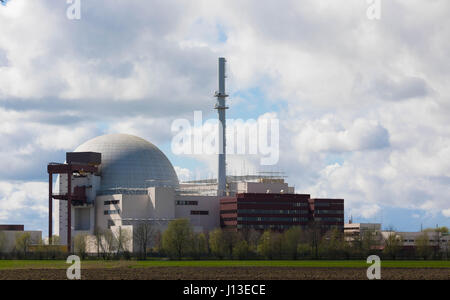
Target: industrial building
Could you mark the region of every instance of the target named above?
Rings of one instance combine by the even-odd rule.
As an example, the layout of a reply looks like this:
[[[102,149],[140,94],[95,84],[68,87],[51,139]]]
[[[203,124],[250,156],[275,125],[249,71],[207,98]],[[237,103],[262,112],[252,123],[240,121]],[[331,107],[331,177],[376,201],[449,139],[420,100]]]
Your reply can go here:
[[[9,224],[11,225],[0,225],[0,253],[6,253],[13,252],[16,247],[16,240],[25,234],[29,235],[29,245],[33,244],[35,245],[40,243],[42,239],[42,231],[35,231],[25,230],[23,225],[15,225]]]
[[[382,238],[381,232],[382,232],[380,223],[354,223],[350,220],[349,223],[344,224],[344,235],[347,241],[351,242],[352,241],[359,239],[365,235],[366,234],[370,234],[374,235],[377,239],[377,240],[381,241],[381,236]]]
[[[218,176],[216,180],[203,180],[180,183],[172,164],[161,150],[151,143],[141,138],[126,134],[110,134],[97,137],[82,144],[73,151],[66,154],[66,163],[50,163],[47,168],[49,176],[49,238],[55,233],[60,236],[60,242],[71,248],[74,235],[83,234],[92,238],[100,230],[110,229],[115,234],[119,229],[128,231],[131,238],[128,250],[133,251],[136,247],[132,237],[136,226],[144,222],[150,223],[162,231],[172,219],[187,218],[196,231],[209,231],[222,226],[230,226],[230,219],[236,219],[232,226],[241,227],[253,224],[259,229],[273,228],[284,229],[293,226],[305,226],[312,220],[321,221],[326,227],[335,226],[343,227],[343,200],[325,199],[310,199],[309,195],[296,195],[294,189],[285,182],[283,176],[273,175],[226,176],[226,154],[225,129],[219,132],[221,152],[218,156]],[[225,91],[225,58],[219,58],[218,76],[219,91],[215,93],[220,127],[226,129],[225,112],[227,108],[225,101],[227,95]],[[227,215],[223,212],[232,206],[235,212]],[[53,189],[53,176],[57,176],[55,187]]]
[[[235,230],[249,229],[260,230],[277,230],[281,231],[295,226],[305,229],[313,223],[319,225],[323,232],[335,228],[343,230],[344,220],[344,204],[342,199],[311,199],[309,194],[279,193],[255,193],[247,192],[245,193],[240,193],[232,197],[225,197],[220,200],[220,205],[221,226],[228,229]]]
[[[391,230],[387,231],[383,231],[380,223],[353,223],[351,219],[349,222],[344,225],[344,236],[346,241],[350,243],[357,241],[361,241],[365,237],[370,234],[373,244],[371,248],[382,251],[385,247],[386,241],[390,237],[395,236],[401,246],[401,252],[403,256],[413,256],[416,252],[419,240],[423,240],[425,235],[427,239],[427,245],[434,251],[440,251],[448,255],[450,248],[450,234],[437,231],[429,231],[407,232],[395,231]]]
[[[448,255],[450,248],[450,234],[447,233],[445,234],[441,232],[427,232],[423,231],[415,232],[386,231],[385,231],[381,232],[383,240],[387,240],[390,236],[394,235],[401,243],[402,247],[402,251],[406,253],[414,253],[418,245],[418,241],[425,236],[428,240],[427,239],[427,244],[430,248],[444,252]]]

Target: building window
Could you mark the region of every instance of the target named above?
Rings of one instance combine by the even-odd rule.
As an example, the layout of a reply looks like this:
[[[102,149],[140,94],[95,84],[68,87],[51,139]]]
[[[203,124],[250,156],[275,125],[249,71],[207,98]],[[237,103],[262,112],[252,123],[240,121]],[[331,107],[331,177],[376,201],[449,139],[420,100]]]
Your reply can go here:
[[[177,200],[176,203],[176,205],[198,205],[198,201],[189,201]]]
[[[315,209],[314,214],[342,214],[345,212],[342,210],[316,210]]]
[[[233,214],[237,213],[237,210],[221,210],[220,213],[223,214]]]
[[[116,210],[106,210],[104,211],[104,215],[120,214],[120,209]]]
[[[318,217],[314,219],[317,221],[332,222],[342,222],[344,221],[343,218],[338,218],[326,217],[320,218],[322,217]]]
[[[330,203],[328,202],[314,202],[314,206],[317,207],[329,207],[330,205]]]
[[[295,202],[294,207],[304,207],[308,206],[308,203],[300,202],[296,203]]]
[[[239,204],[245,205],[243,204],[262,205],[270,205],[274,206],[283,205],[288,205],[294,207],[307,207],[308,205],[308,203],[304,202],[281,202],[283,201],[277,202],[258,201],[257,202],[253,201],[240,201]]]
[[[115,205],[120,203],[120,200],[106,200],[105,202],[104,200],[104,205]]]
[[[108,220],[108,226],[107,224],[109,230],[112,226],[115,226],[115,222],[112,220]]]
[[[277,217],[238,217],[237,220],[240,221],[256,221],[260,222],[263,221],[282,222],[305,222],[309,220],[307,218],[303,218]]]
[[[306,210],[271,210],[251,209],[240,209],[236,212],[239,214],[273,214],[280,215],[278,214],[285,215],[285,214],[290,215],[306,214],[309,212]]]
[[[250,229],[261,230],[272,229],[277,230],[281,230],[288,229],[292,227],[292,225],[278,225],[273,224],[269,225],[259,224],[255,224],[251,225],[247,224],[238,224],[236,227],[239,229],[243,229],[245,228]],[[228,226],[231,228],[234,226]],[[304,228],[304,226],[300,226],[303,228]]]
[[[209,215],[209,211],[191,211],[191,215]]]

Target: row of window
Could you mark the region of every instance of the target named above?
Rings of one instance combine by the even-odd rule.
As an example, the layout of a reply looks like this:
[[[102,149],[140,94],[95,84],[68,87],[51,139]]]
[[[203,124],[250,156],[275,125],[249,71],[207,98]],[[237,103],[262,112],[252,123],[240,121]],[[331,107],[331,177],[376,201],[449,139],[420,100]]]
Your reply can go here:
[[[334,206],[339,205],[343,207],[343,203],[338,203],[322,202],[314,202],[314,206],[317,207],[328,207],[332,205]]]
[[[316,207],[326,207],[330,206],[330,203],[328,202],[315,202],[314,205]]]
[[[236,214],[234,213],[243,214],[309,214],[308,210],[273,210],[251,209],[240,209],[238,210],[221,210],[220,213],[223,214]],[[322,214],[344,214],[344,210],[317,210],[313,212],[315,215]]]
[[[281,200],[279,201],[286,200],[294,200],[298,201],[305,200],[309,198],[305,195],[293,194],[272,194],[268,195],[271,198],[269,199]],[[240,199],[255,200],[253,199],[260,200],[261,198],[262,197],[252,195],[252,193],[249,193],[244,196],[246,197],[240,197]]]
[[[105,202],[104,200],[104,205],[115,205],[120,203],[120,200],[106,200]]]
[[[192,215],[209,215],[209,211],[194,211],[196,210],[192,211],[189,213]]]
[[[344,214],[344,211],[342,210],[316,210],[315,209],[314,214]]]
[[[406,239],[402,241],[407,242],[413,243],[417,241],[413,240],[408,240]],[[436,240],[429,240],[430,243],[432,243],[436,242]],[[441,242],[445,242],[444,238],[442,241],[441,239]]]
[[[187,201],[177,200],[176,203],[176,205],[198,205],[198,201]]]
[[[236,214],[237,212],[237,210],[221,210],[220,213],[223,214]]]
[[[239,202],[239,204],[243,204],[262,205],[290,205],[293,207],[307,207],[309,204],[305,202],[265,202],[261,201],[255,202],[241,201],[243,202]]]
[[[333,222],[343,222],[344,220],[343,218],[333,217],[326,217],[322,218],[318,217],[314,219],[318,221]]]
[[[284,229],[288,229],[292,227],[292,225],[256,225],[242,224],[238,224],[237,227],[239,229],[257,229],[261,230],[272,229],[278,229],[280,230]]]
[[[120,214],[120,209],[116,209],[118,210],[106,210],[104,211],[104,215],[107,215]]]
[[[280,217],[238,217],[237,220],[240,221],[275,221],[284,222],[297,222],[304,221],[304,222],[308,221],[308,218],[300,218]]]
[[[308,211],[306,210],[268,210],[250,209],[241,209],[237,210],[238,215],[239,214],[290,214],[294,215],[303,214],[308,214]]]

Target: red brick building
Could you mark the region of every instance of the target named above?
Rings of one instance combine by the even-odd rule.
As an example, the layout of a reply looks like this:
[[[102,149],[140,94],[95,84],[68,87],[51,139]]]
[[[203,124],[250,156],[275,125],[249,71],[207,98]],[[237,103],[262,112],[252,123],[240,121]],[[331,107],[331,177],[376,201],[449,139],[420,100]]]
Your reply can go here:
[[[325,231],[332,229],[334,227],[340,228],[343,232],[344,224],[344,199],[322,199],[317,198],[313,199],[309,199],[310,210],[311,214],[311,220],[321,225],[319,226]]]
[[[283,231],[291,227],[298,226],[306,229],[313,221],[325,230],[331,229],[334,225],[343,230],[344,222],[344,199],[311,199],[309,194],[283,194],[249,193],[240,193],[233,197],[225,197],[220,200],[220,217],[221,227],[226,229],[237,230],[247,229],[264,230],[269,229]]]

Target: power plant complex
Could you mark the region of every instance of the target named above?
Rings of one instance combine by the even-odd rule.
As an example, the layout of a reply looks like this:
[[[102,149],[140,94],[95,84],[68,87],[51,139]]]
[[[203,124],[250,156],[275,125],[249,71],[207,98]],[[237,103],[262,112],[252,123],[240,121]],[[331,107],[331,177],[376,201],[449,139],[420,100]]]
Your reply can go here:
[[[118,234],[119,230],[128,231],[131,239],[127,247],[130,252],[137,251],[136,243],[133,239],[133,233],[141,223],[148,223],[162,231],[172,220],[184,218],[189,220],[196,232],[207,232],[220,227],[230,230],[284,230],[293,226],[307,227],[313,222],[326,230],[333,227],[344,228],[344,199],[312,199],[308,194],[295,194],[294,187],[288,185],[284,177],[277,174],[234,176],[226,176],[226,141],[225,137],[226,119],[225,115],[227,95],[225,89],[225,58],[219,58],[218,71],[218,90],[215,94],[219,123],[218,179],[180,182],[172,164],[163,152],[151,143],[139,137],[126,134],[110,134],[97,137],[85,142],[72,152],[66,153],[66,163],[49,163],[47,169],[49,176],[49,243],[54,235],[58,235],[60,244],[72,249],[74,237],[82,234],[94,240],[96,232],[110,229],[113,234]],[[57,182],[53,188],[54,178]]]
[[[182,218],[188,219],[196,232],[207,232],[220,227],[232,230],[252,229],[259,230],[282,230],[294,226],[306,227],[312,221],[320,221],[324,228],[338,227],[343,230],[344,222],[344,204],[342,199],[311,199],[309,195],[295,194],[294,187],[289,186],[281,175],[270,175],[226,176],[226,141],[225,136],[226,120],[225,113],[226,109],[225,72],[226,58],[219,58],[217,102],[215,107],[218,111],[219,131],[218,180],[199,180],[180,183],[173,166],[163,152],[151,143],[141,138],[126,134],[110,134],[94,138],[81,145],[72,152],[66,153],[66,163],[52,163],[48,164],[49,184],[49,239],[54,234],[59,235],[61,243],[71,248],[74,236],[81,234],[93,237],[96,231],[109,229],[116,234],[119,229],[129,231],[131,237],[139,224],[149,223],[163,231],[171,220]],[[128,249],[132,251],[136,246],[132,239]],[[53,190],[53,176],[57,176],[55,189]]]

